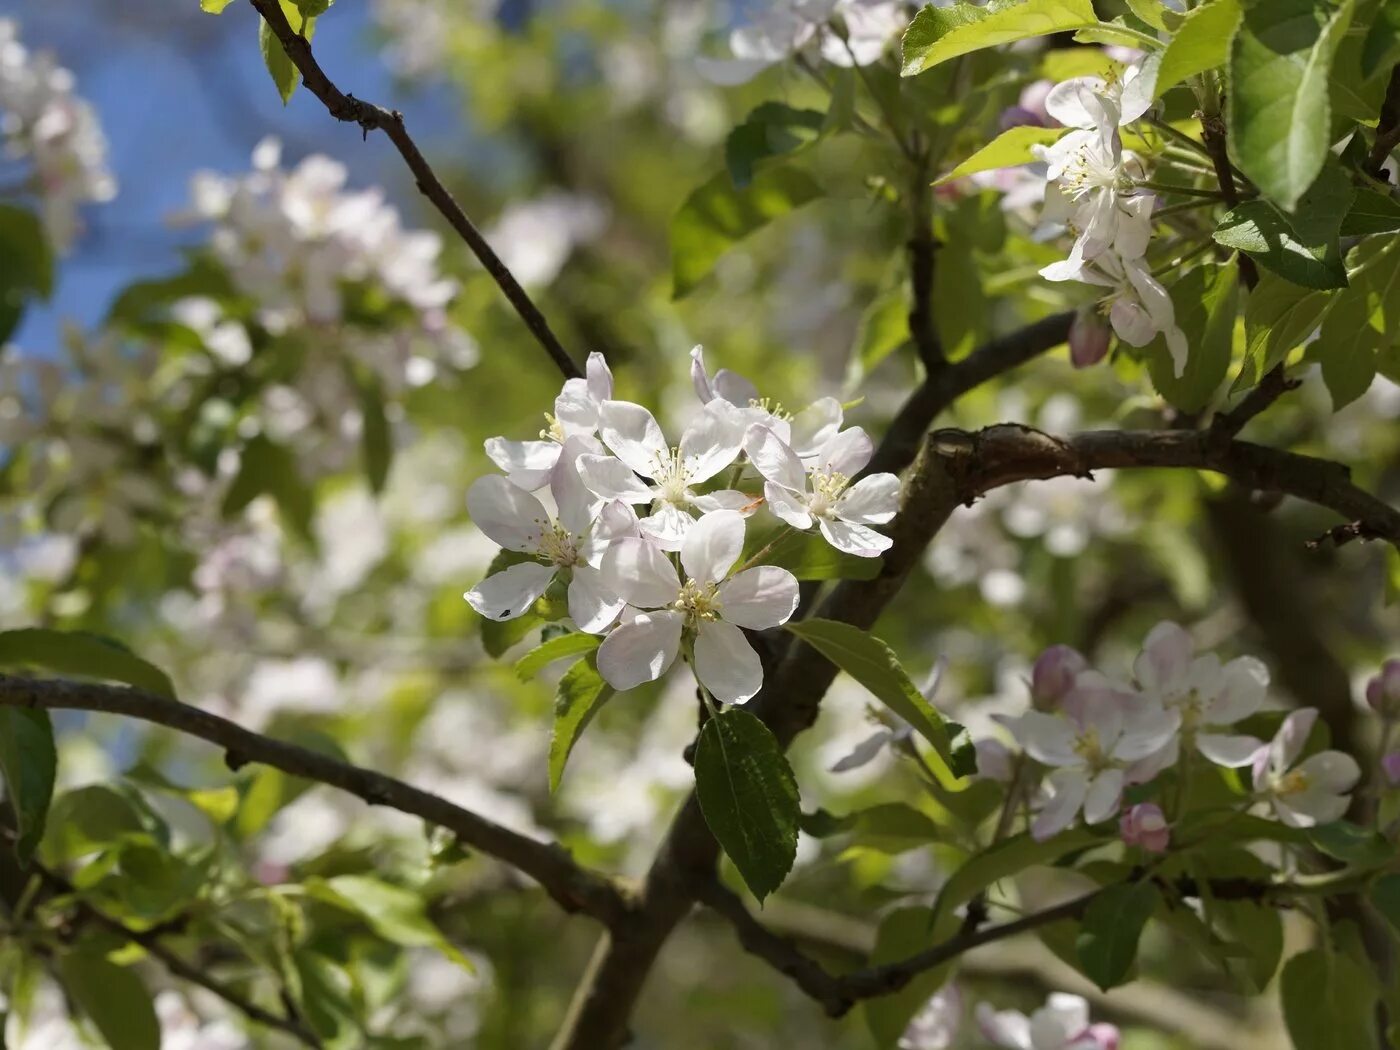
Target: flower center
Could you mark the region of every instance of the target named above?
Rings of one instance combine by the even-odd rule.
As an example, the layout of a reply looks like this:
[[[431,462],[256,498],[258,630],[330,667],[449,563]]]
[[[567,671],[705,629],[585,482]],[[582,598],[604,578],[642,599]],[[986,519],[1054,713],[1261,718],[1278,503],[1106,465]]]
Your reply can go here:
[[[1295,795],[1306,791],[1310,785],[1310,779],[1307,774],[1299,770],[1294,770],[1276,779],[1274,791],[1276,795],[1285,796]]]
[[[578,560],[578,553],[575,538],[567,529],[557,523],[549,523],[537,522],[541,527],[538,543],[539,552],[548,562],[563,567],[574,566]]]
[[[767,397],[751,398],[748,407],[762,411],[781,421],[790,421],[793,415],[786,410],[778,400]]]
[[[679,448],[672,447],[655,455],[652,477],[659,491],[658,499],[662,502],[677,506],[685,506],[689,504],[692,495],[688,489],[689,473]]]
[[[1078,735],[1073,746],[1073,752],[1082,759],[1089,770],[1096,773],[1113,766],[1113,762],[1104,752],[1098,732],[1093,728],[1088,728]]]
[[[539,439],[547,441],[552,441],[558,444],[563,444],[565,437],[562,426],[555,416],[547,412],[543,414],[547,425],[539,433]]]
[[[720,604],[717,593],[719,585],[712,583],[703,585],[693,580],[687,580],[671,608],[684,614],[686,627],[694,629],[702,622],[719,620]]]
[[[812,513],[819,516],[828,515],[850,482],[850,477],[834,471],[829,472],[815,469],[809,472],[814,495],[810,508]]]

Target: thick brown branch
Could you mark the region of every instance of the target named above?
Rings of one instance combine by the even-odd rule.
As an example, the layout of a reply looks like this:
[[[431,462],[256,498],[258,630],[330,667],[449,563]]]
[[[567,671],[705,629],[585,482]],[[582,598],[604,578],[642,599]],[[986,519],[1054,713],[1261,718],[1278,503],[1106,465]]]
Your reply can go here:
[[[1283,395],[1301,385],[1301,380],[1288,378],[1285,365],[1281,363],[1266,374],[1232,410],[1216,416],[1211,425],[1212,432],[1231,437],[1239,433],[1248,422],[1268,408]]]
[[[338,120],[358,124],[366,135],[370,130],[382,130],[388,136],[415,177],[419,189],[443,215],[495,281],[537,341],[566,378],[582,375],[578,366],[561,345],[543,315],[430,166],[407,131],[402,114],[345,94],[328,78],[315,59],[309,42],[292,29],[278,0],[249,0],[278,39],[287,55],[300,72],[306,88],[322,102],[330,114]]]
[[[568,912],[582,911],[609,925],[620,924],[628,913],[627,897],[611,879],[577,865],[561,846],[531,839],[400,780],[250,731],[227,719],[180,702],[130,688],[52,679],[32,679],[0,674],[0,705],[48,709],[72,709],[112,713],[162,725],[223,747],[231,767],[254,762],[341,789],[373,805],[388,806],[453,832],[462,844],[502,860],[535,880]]]

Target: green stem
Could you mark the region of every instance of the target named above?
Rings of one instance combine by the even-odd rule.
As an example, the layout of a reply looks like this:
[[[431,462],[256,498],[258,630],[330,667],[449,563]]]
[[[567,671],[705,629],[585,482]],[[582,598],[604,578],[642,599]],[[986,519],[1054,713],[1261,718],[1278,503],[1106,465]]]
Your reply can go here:
[[[753,566],[769,553],[791,533],[796,530],[789,524],[776,536],[732,571],[730,575],[735,575]]]
[[[1193,187],[1165,184],[1150,180],[1134,182],[1136,187],[1162,193],[1221,200],[1225,198],[1222,192],[1218,190],[1199,189]]]

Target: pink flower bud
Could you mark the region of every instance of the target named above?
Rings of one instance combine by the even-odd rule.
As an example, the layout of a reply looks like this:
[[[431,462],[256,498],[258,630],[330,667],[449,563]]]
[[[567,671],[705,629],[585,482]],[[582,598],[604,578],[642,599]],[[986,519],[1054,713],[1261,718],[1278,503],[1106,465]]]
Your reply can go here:
[[[1031,690],[1033,706],[1041,710],[1054,710],[1074,685],[1076,677],[1088,667],[1088,662],[1077,650],[1062,644],[1049,647],[1038,657],[1032,669]]]
[[[1120,833],[1126,845],[1139,846],[1151,853],[1162,853],[1168,848],[1170,833],[1162,808],[1152,803],[1140,803],[1128,810],[1120,819]]]
[[[1381,768],[1389,785],[1393,787],[1400,786],[1400,752],[1393,751],[1384,755],[1381,760]]]
[[[1112,332],[1109,326],[1093,307],[1078,311],[1069,331],[1068,341],[1071,361],[1075,368],[1085,368],[1100,362],[1108,353]]]
[[[1400,714],[1400,658],[1391,658],[1383,664],[1378,674],[1369,680],[1366,687],[1366,701],[1378,713],[1388,717],[1395,717]]]
[[[1120,1039],[1120,1032],[1116,1026],[1106,1023],[1096,1023],[1091,1025],[1085,1034],[1092,1043],[1094,1050],[1118,1050]]]

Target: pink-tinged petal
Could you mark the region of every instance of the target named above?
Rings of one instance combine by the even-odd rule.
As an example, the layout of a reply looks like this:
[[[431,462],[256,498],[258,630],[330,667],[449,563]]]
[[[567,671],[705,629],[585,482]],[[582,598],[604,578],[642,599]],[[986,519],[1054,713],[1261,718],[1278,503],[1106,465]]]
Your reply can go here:
[[[502,621],[515,618],[526,612],[548,587],[557,571],[555,566],[528,562],[519,564],[486,578],[474,588],[464,594],[464,598],[477,613],[491,620]]]
[[[703,514],[707,514],[721,510],[737,511],[747,518],[757,511],[764,504],[762,499],[734,489],[724,489],[693,497],[690,501],[693,508]]]
[[[550,517],[539,500],[505,478],[497,475],[489,475],[476,480],[468,490],[466,498],[468,512],[474,524],[490,539],[508,550],[532,553],[539,551],[542,534],[552,527]]]
[[[613,456],[581,455],[577,461],[577,468],[584,485],[598,498],[611,501],[616,500],[631,504],[650,503],[653,497],[651,489],[641,481],[631,467]]]
[[[851,523],[867,525],[884,524],[892,520],[898,510],[901,487],[899,478],[893,473],[880,473],[863,478],[844,493],[834,507],[834,513],[841,519]]]
[[[740,703],[754,696],[762,686],[763,677],[761,661],[739,628],[722,621],[701,621],[695,643],[695,672],[699,680],[715,699],[728,703]]]
[[[597,651],[597,666],[600,674],[615,690],[624,691],[659,678],[674,661],[678,652],[684,619],[682,614],[671,610],[649,613],[640,613],[629,623],[620,624],[607,635]]]
[[[1034,1050],[1031,1040],[1029,1019],[1024,1015],[1015,1011],[997,1011],[988,1003],[979,1003],[976,1012],[976,1018],[979,1030],[985,1038],[996,1046],[1013,1050]]]
[[[1261,661],[1251,657],[1241,657],[1229,662],[1220,673],[1220,690],[1206,706],[1202,720],[1204,725],[1217,726],[1231,725],[1257,712],[1264,702],[1270,680],[1268,670]]]
[[[601,633],[616,620],[626,603],[622,598],[604,585],[601,571],[585,565],[575,566],[568,590],[568,600],[569,614],[581,632],[593,634]]]
[[[825,397],[817,400],[794,416],[790,424],[790,445],[799,456],[811,457],[816,455],[820,449],[838,431],[843,420],[843,409],[840,401],[833,397]]]
[[[1148,634],[1141,653],[1134,664],[1134,672],[1138,682],[1145,690],[1170,689],[1185,678],[1190,668],[1194,650],[1194,643],[1190,635],[1184,628],[1170,621],[1159,622]]]
[[[610,400],[601,405],[599,433],[603,441],[618,458],[643,477],[652,477],[658,472],[661,462],[669,460],[669,448],[659,425],[648,409],[630,402]]]
[[[716,395],[705,365],[702,345],[696,345],[690,352],[691,360],[690,373],[692,384],[699,399],[704,405],[715,399]]]
[[[744,518],[738,512],[723,510],[705,515],[693,523],[684,540],[680,552],[681,562],[689,578],[701,584],[714,583],[724,579],[742,552],[745,534]]]
[[[1180,712],[1141,705],[1140,709],[1130,708],[1124,717],[1123,730],[1109,750],[1116,759],[1129,763],[1135,762],[1159,751],[1177,734],[1181,724]]]
[[[843,772],[862,767],[873,761],[893,738],[893,733],[887,729],[880,729],[857,745],[853,750],[830,767],[830,772]]]
[[[819,523],[820,530],[826,541],[839,551],[861,557],[877,557],[893,545],[893,540],[864,525],[853,524],[832,518],[822,518]]]
[[[612,373],[603,354],[597,351],[589,353],[586,364],[586,382],[589,395],[599,404],[612,398],[614,382]]]
[[[768,427],[759,425],[750,426],[744,438],[744,449],[755,468],[767,481],[797,493],[804,493],[807,489],[807,473],[797,453]]]
[[[1006,725],[1024,751],[1037,761],[1050,766],[1064,766],[1076,764],[1080,761],[1075,749],[1078,737],[1074,725],[1062,718],[1036,711],[1028,711],[1018,718],[1006,720]]]
[[[794,492],[768,481],[764,488],[765,501],[770,511],[787,524],[799,530],[811,529],[815,522],[802,498]]]
[[[1045,841],[1071,825],[1083,804],[1088,788],[1087,778],[1081,769],[1059,769],[1048,778],[1046,784],[1053,791],[1053,795],[1033,820],[1031,831],[1034,841]]]
[[[1195,738],[1198,751],[1211,762],[1227,768],[1240,768],[1250,765],[1261,748],[1265,746],[1263,742],[1251,736],[1202,733]]]
[[[1004,784],[1009,784],[1015,776],[1011,750],[1001,741],[994,738],[983,738],[975,742],[974,747],[976,755],[977,777]]]
[[[1140,784],[1149,782],[1166,769],[1176,765],[1180,752],[1180,738],[1173,735],[1162,749],[1132,763],[1125,769],[1125,782],[1129,784]]]
[[[657,545],[644,538],[624,538],[614,543],[603,556],[601,568],[603,588],[619,595],[630,605],[646,609],[664,607],[675,601],[680,591],[680,581],[670,561]]]
[[[1087,824],[1098,824],[1116,814],[1119,808],[1124,780],[1124,775],[1121,770],[1109,769],[1097,775],[1087,791],[1084,803],[1084,816]]]
[[[717,594],[720,604],[720,613],[724,620],[753,630],[766,630],[786,623],[796,609],[799,593],[798,581],[791,572],[776,566],[761,565],[741,572],[720,585]]]
[[[832,436],[822,447],[816,457],[815,468],[823,472],[853,477],[865,467],[873,454],[873,441],[861,427],[851,427]]]
[[[739,453],[744,432],[731,414],[706,407],[691,423],[682,434],[679,449],[688,484],[699,484],[711,478],[733,464]]]
[[[499,436],[485,440],[484,447],[487,455],[498,467],[507,473],[514,484],[531,491],[539,488],[548,483],[551,473],[560,454],[560,446],[552,441],[511,441]]]
[[[1297,771],[1307,778],[1310,787],[1331,794],[1343,794],[1351,790],[1361,778],[1361,770],[1356,760],[1346,753],[1335,750],[1327,750],[1311,756],[1298,765]]]
[[[659,506],[654,514],[639,519],[639,529],[642,535],[647,537],[664,551],[675,552],[680,550],[686,536],[696,520],[686,509],[667,503]]]
[[[1158,331],[1145,309],[1135,300],[1125,297],[1119,297],[1112,302],[1109,315],[1110,322],[1113,330],[1121,340],[1131,346],[1140,347],[1149,345],[1156,337]]]
[[[1302,708],[1290,713],[1284,720],[1270,745],[1269,766],[1274,773],[1281,774],[1288,769],[1296,762],[1306,743],[1318,716],[1318,711],[1314,708]]]

